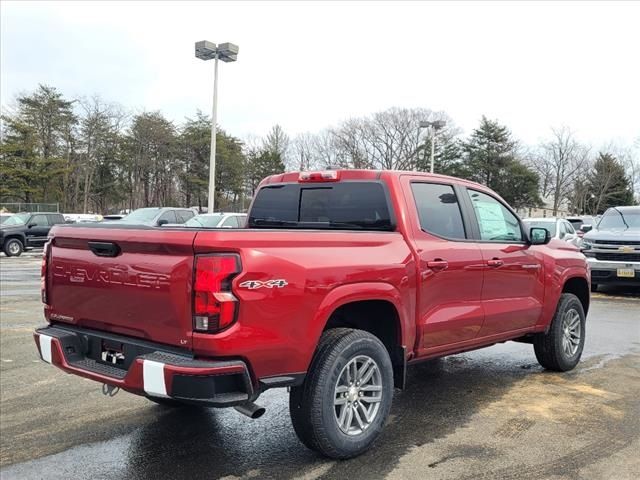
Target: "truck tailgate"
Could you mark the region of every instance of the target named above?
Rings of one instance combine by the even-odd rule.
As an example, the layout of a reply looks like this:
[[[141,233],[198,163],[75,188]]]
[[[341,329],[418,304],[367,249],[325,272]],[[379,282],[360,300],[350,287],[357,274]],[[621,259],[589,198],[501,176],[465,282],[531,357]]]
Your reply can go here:
[[[45,312],[52,323],[64,323],[136,337],[185,348],[191,348],[192,336],[192,310],[193,242],[196,233],[188,230],[161,230],[153,228],[110,228],[65,226],[53,228],[47,276],[47,305]]]

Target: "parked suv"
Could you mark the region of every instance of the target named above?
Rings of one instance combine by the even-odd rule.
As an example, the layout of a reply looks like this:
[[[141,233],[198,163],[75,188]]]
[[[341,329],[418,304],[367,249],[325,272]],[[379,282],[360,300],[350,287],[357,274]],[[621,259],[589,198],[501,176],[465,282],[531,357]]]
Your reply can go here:
[[[596,292],[599,285],[631,285],[640,286],[640,206],[611,207],[606,211],[595,228],[586,233],[583,238],[582,249],[588,261],[591,271],[591,290]]]
[[[585,256],[559,241],[553,241],[545,228],[527,228],[503,199],[482,185],[450,177],[420,173],[361,170],[336,170],[273,175],[262,181],[250,208],[246,228],[141,228],[94,223],[56,227],[47,246],[42,273],[42,296],[47,324],[35,332],[35,342],[43,360],[73,374],[105,384],[103,392],[113,394],[116,387],[168,406],[196,405],[234,408],[253,419],[265,412],[255,402],[267,388],[290,388],[289,406],[293,427],[303,444],[332,458],[348,458],[365,452],[382,431],[392,406],[394,387],[404,388],[409,365],[510,340],[530,343],[540,364],[550,370],[569,371],[579,363],[585,339],[585,324],[589,303],[589,276]],[[61,416],[74,407],[70,404],[60,407]]]
[[[26,248],[37,247],[41,247],[45,244],[51,227],[58,224],[64,224],[65,220],[63,215],[59,213],[39,213],[20,213],[13,215],[0,224],[0,242],[1,248],[7,256],[19,256]]]

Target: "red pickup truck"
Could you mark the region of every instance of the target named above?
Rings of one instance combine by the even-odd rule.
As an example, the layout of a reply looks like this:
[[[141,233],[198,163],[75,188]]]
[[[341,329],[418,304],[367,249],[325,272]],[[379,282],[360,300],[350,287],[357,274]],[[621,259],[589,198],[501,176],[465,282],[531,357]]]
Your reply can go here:
[[[585,318],[590,302],[590,279],[585,256],[565,242],[551,240],[546,229],[525,230],[519,218],[499,196],[481,185],[450,177],[412,172],[335,170],[274,175],[262,181],[252,204],[246,228],[237,230],[86,224],[53,227],[42,264],[42,295],[47,326],[34,332],[41,358],[65,371],[103,383],[103,392],[112,394],[116,387],[166,405],[232,406],[255,419],[265,411],[253,402],[268,388],[290,387],[290,414],[296,432],[306,446],[332,458],[348,458],[364,452],[378,436],[389,413],[394,389],[404,387],[406,367],[420,361],[475,349],[510,340],[532,343],[539,363],[549,370],[568,371],[579,362],[585,339]]]

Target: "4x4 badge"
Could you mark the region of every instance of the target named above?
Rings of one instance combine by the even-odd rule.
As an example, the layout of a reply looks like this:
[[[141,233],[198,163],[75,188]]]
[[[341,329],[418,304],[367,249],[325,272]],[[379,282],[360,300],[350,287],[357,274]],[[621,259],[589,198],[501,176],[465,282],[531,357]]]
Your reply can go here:
[[[244,288],[252,289],[256,289],[264,287],[269,288],[281,288],[289,284],[285,279],[276,279],[274,280],[263,281],[253,280],[245,281],[239,284],[239,287]]]

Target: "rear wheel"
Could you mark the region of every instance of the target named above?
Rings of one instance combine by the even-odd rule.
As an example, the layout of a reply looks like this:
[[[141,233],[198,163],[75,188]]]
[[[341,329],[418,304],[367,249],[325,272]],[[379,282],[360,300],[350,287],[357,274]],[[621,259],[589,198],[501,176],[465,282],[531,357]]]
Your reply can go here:
[[[366,451],[380,434],[391,407],[393,392],[393,376],[392,365],[386,348],[378,338],[367,332],[353,329],[340,328],[329,330],[323,334],[306,379],[303,385],[291,389],[290,402],[290,411],[293,425],[297,435],[306,446],[328,457],[342,459],[354,457]]]
[[[578,364],[583,350],[585,339],[585,315],[580,300],[573,294],[566,293],[561,295],[551,326],[546,334],[538,334],[534,340],[534,349],[537,360],[546,369],[557,371],[567,371],[572,369]]]
[[[13,238],[12,239],[8,239],[5,243],[3,248],[5,255],[9,257],[14,256],[20,256],[24,249],[22,242],[19,239]]]

